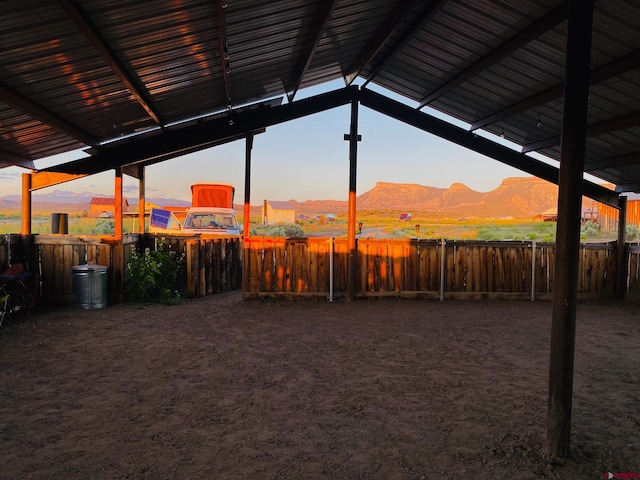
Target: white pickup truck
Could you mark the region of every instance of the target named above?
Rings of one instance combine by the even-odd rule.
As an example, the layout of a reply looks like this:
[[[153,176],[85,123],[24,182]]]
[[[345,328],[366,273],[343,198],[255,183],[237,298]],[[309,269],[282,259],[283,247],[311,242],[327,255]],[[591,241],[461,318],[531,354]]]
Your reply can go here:
[[[189,235],[201,234],[220,235],[239,235],[240,233],[233,204],[235,190],[234,186],[223,184],[192,184],[191,188],[192,192],[192,207],[186,211],[186,216],[181,212],[159,209],[152,209],[151,213],[149,231],[151,233],[184,234]]]

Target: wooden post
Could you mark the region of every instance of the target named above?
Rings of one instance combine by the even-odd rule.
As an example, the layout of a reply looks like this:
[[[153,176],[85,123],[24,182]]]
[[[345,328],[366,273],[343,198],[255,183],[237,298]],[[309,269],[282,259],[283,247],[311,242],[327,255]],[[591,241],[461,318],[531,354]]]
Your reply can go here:
[[[138,168],[139,190],[138,218],[138,231],[141,235],[145,233],[145,203],[146,205],[145,196],[145,168],[143,165],[139,165]]]
[[[618,299],[624,300],[627,288],[627,273],[628,268],[626,246],[626,224],[627,202],[627,197],[622,195],[619,199],[619,215],[618,228],[616,268],[616,275],[615,292]]]
[[[31,235],[32,200],[31,192],[32,180],[32,173],[22,173],[22,211],[21,234],[24,235]]]
[[[546,451],[552,459],[565,459],[569,456],[571,421],[577,293],[583,172],[585,152],[593,7],[593,0],[570,0],[568,19],[561,152],[559,176],[558,213],[556,248],[550,356]]]
[[[356,230],[356,195],[357,173],[357,142],[362,139],[358,134],[358,100],[354,99],[351,103],[351,116],[350,133],[343,136],[345,140],[349,141],[349,158],[350,162],[348,208],[348,218],[347,247],[348,251],[347,268],[346,296],[349,301],[354,300],[357,269]]]

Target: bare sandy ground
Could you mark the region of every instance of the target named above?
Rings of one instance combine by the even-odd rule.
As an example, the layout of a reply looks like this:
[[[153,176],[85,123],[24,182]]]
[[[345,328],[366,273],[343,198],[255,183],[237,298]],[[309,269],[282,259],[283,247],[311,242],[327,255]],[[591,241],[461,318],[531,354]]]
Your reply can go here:
[[[549,464],[544,455],[551,304],[545,302],[384,300],[331,303],[324,301],[243,301],[238,291],[168,307],[121,304],[97,311],[79,311],[72,307],[37,312],[29,319],[16,319],[0,329],[0,479],[526,479],[549,478],[574,479],[603,478],[604,472],[640,473],[640,307],[632,305],[580,305],[578,317],[572,446],[572,458],[564,465]]]

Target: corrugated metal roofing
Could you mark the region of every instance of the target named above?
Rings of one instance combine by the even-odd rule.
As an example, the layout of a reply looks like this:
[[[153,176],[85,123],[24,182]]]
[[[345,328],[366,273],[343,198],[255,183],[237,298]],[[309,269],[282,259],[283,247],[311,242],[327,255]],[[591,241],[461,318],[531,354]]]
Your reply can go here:
[[[0,166],[29,163],[47,156],[88,146],[99,152],[112,140],[146,132],[163,137],[174,123],[222,111],[233,113],[239,106],[287,95],[293,100],[298,89],[345,77],[345,82],[373,83],[401,95],[421,106],[430,106],[470,125],[502,136],[529,149],[558,160],[562,110],[567,4],[559,0],[478,2],[473,0],[183,0],[178,2],[170,0],[8,0],[0,3]],[[592,50],[592,85],[590,89],[586,170],[624,190],[640,191],[640,49],[640,3],[626,0],[595,2]]]

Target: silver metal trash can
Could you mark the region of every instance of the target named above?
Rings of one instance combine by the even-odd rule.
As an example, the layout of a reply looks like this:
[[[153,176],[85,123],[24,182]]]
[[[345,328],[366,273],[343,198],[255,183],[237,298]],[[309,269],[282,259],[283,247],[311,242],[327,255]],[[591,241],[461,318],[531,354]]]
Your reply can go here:
[[[89,263],[83,265],[79,265],[72,267],[73,275],[73,289],[75,293],[77,308],[86,310],[106,308],[107,302],[107,266],[98,265]]]

